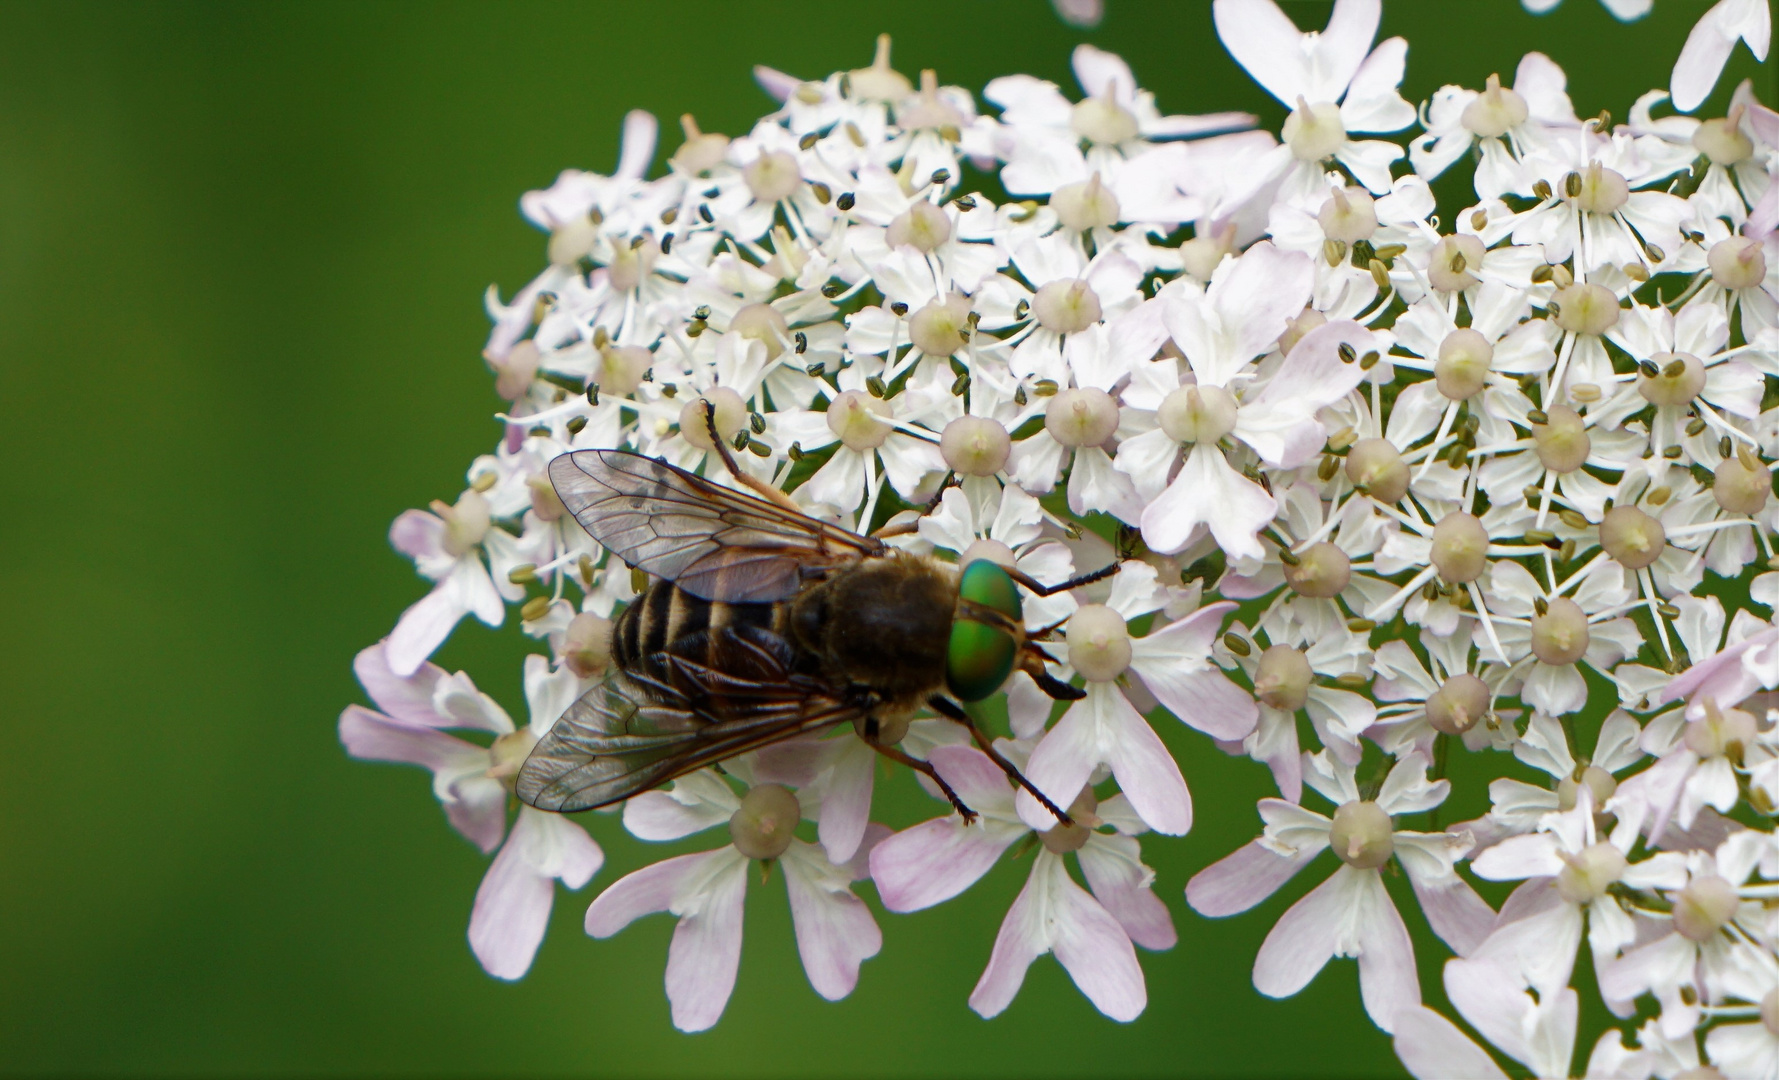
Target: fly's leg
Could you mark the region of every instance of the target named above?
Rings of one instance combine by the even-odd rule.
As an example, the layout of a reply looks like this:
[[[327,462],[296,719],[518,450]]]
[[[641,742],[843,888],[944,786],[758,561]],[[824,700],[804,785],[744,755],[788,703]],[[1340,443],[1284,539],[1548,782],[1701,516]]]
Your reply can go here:
[[[1047,586],[1015,568],[1005,568],[1009,576],[1037,596],[1043,597],[1075,589],[1107,578],[1118,572],[1121,564],[1115,562],[1098,570],[1077,576],[1059,584]]]
[[[716,428],[714,403],[706,399],[704,403],[705,421],[708,435],[726,470],[738,483],[771,502],[801,516],[805,513],[787,494],[775,487],[741,470],[736,462],[726,441],[721,437]]]
[[[956,482],[955,473],[948,472],[934,496],[921,506],[916,517],[908,521],[887,525],[869,535],[879,539],[910,534],[916,532],[920,520],[934,512],[940,504],[946,490]]]
[[[1073,819],[1026,778],[1015,765],[994,748],[991,740],[960,705],[940,695],[934,695],[928,699],[928,705],[937,713],[966,727],[979,748],[1016,784],[1028,792],[1063,825],[1074,825]]]
[[[931,779],[940,789],[967,824],[973,824],[979,815],[965,804],[955,791],[930,763],[914,757],[896,747],[882,744],[868,739],[867,744],[880,754],[909,767]]]

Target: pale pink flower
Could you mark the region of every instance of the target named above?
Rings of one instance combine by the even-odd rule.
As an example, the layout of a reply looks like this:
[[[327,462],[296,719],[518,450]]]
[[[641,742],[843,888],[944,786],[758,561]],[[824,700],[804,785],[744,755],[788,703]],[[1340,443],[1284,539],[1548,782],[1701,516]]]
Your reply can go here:
[[[1202,915],[1218,918],[1246,911],[1265,900],[1330,846],[1342,862],[1331,877],[1292,906],[1269,933],[1257,956],[1253,975],[1255,988],[1269,997],[1289,997],[1304,989],[1334,955],[1357,957],[1364,1006],[1374,1023],[1389,1032],[1400,1009],[1420,1003],[1415,962],[1407,930],[1383,885],[1380,869],[1393,856],[1405,868],[1431,925],[1460,955],[1478,946],[1494,913],[1456,873],[1453,865],[1471,846],[1468,836],[1397,831],[1392,815],[1418,813],[1442,804],[1451,787],[1448,780],[1426,781],[1427,760],[1413,753],[1393,766],[1375,801],[1362,800],[1350,769],[1324,753],[1305,756],[1305,779],[1339,808],[1332,819],[1281,799],[1261,800],[1260,811],[1267,824],[1263,836],[1195,875],[1187,887],[1187,902]]]
[[[1757,61],[1765,61],[1771,37],[1771,16],[1768,0],[1719,0],[1693,27],[1672,72],[1670,85],[1674,107],[1683,112],[1690,112],[1699,107],[1710,93],[1738,40],[1744,40]]]
[[[1166,907],[1150,892],[1154,873],[1142,864],[1136,835],[1145,829],[1123,794],[1099,803],[1087,797],[1076,801],[1077,825],[1042,837],[1026,884],[1002,923],[990,960],[970,999],[971,1007],[987,1018],[1001,1013],[1013,1001],[1033,960],[1052,951],[1081,991],[1108,1017],[1127,1022],[1136,1018],[1146,1005],[1146,988],[1131,943],[1153,950],[1171,948],[1177,939]],[[958,895],[982,877],[1015,842],[1037,838],[1015,810],[1013,792],[1000,768],[974,748],[955,746],[934,748],[930,760],[979,818],[968,825],[956,813],[919,824],[879,842],[870,855],[872,877],[887,908],[894,911],[918,911]],[[1073,882],[1062,856],[1073,849],[1092,894]],[[1096,830],[1101,822],[1119,830],[1111,835]],[[1003,741],[999,748],[1017,752],[1015,745]]]
[[[504,619],[504,601],[519,601],[525,590],[507,578],[512,568],[532,559],[520,540],[493,524],[488,503],[479,493],[468,489],[453,506],[436,499],[430,511],[406,510],[391,525],[390,538],[393,547],[414,559],[418,572],[435,582],[433,590],[402,613],[386,644],[388,662],[395,674],[412,675],[443,642],[464,616],[472,614],[489,626],[499,627]]]

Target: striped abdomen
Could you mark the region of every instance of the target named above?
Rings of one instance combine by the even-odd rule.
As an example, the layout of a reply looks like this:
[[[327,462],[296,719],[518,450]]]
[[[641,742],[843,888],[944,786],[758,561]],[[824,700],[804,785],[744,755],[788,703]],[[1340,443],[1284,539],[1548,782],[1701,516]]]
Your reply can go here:
[[[673,582],[657,580],[617,616],[613,632],[613,661],[620,670],[642,679],[674,686],[705,707],[722,713],[720,705],[688,683],[685,670],[676,670],[676,660],[744,680],[782,681],[783,673],[796,665],[793,651],[783,630],[787,614],[785,604],[709,602],[677,587]]]

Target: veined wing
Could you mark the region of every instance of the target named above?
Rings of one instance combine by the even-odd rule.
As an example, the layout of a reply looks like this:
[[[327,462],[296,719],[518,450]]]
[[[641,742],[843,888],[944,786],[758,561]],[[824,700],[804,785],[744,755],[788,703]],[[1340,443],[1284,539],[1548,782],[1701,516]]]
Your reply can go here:
[[[564,505],[588,533],[631,566],[667,580],[703,599],[736,603],[777,601],[796,593],[810,571],[822,571],[886,552],[883,543],[720,485],[663,462],[626,451],[586,450],[560,455],[549,464],[549,475]]]
[[[757,685],[745,715],[716,720],[670,692],[664,701],[637,700],[624,694],[615,680],[589,690],[557,722],[533,750],[518,775],[516,789],[521,801],[546,811],[569,812],[591,809],[622,800],[714,763],[769,744],[851,720],[857,710],[825,696],[812,696],[789,685],[774,687]]]

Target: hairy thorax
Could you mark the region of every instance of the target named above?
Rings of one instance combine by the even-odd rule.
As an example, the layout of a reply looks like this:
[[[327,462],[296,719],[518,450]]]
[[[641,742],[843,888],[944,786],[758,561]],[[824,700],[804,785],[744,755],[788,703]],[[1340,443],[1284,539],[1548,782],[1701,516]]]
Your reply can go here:
[[[866,561],[806,590],[794,600],[792,624],[800,647],[819,659],[824,676],[838,688],[863,685],[888,702],[912,705],[944,687],[946,650],[957,601],[957,584],[948,567],[900,553]]]

